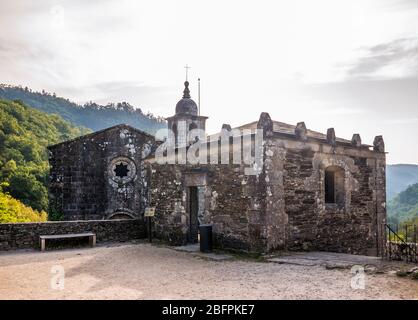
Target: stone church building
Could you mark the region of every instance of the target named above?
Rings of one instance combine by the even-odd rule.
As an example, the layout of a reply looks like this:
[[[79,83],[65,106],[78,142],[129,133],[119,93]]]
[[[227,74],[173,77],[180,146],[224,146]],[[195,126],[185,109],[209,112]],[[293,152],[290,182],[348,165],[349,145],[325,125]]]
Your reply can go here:
[[[330,128],[325,135],[308,129],[302,121],[295,126],[272,120],[267,113],[261,113],[259,120],[236,128],[224,124],[219,134],[207,135],[205,131],[206,117],[200,115],[197,105],[191,98],[186,80],[183,97],[176,105],[175,114],[167,119],[169,132],[165,141],[160,141],[153,136],[132,127],[122,124],[49,147],[50,153],[50,210],[63,213],[65,220],[138,219],[145,223],[144,212],[146,207],[156,207],[153,222],[154,236],[174,244],[184,244],[198,241],[198,225],[204,223],[212,224],[215,245],[222,248],[261,252],[276,250],[319,250],[371,255],[382,255],[385,242],[386,201],[385,178],[385,151],[382,136],[376,136],[373,145],[363,144],[359,134],[354,134],[351,140],[336,137],[334,129]],[[251,159],[258,153],[261,160],[259,164],[250,161],[237,161],[235,145],[252,147]],[[196,143],[207,148],[205,152],[198,151],[200,161],[190,161],[185,155]],[[159,149],[166,143],[174,147],[165,151],[166,161],[159,161]],[[256,146],[257,132],[262,132],[262,143]],[[235,160],[224,163],[225,158]],[[238,153],[240,160],[246,156]]]

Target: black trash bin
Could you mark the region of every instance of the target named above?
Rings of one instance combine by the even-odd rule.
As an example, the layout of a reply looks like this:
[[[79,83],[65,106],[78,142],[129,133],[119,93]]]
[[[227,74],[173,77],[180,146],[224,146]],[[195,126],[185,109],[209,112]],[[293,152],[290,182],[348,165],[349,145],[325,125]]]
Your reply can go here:
[[[203,252],[212,252],[212,225],[208,224],[203,224],[199,226],[200,236],[200,251]]]

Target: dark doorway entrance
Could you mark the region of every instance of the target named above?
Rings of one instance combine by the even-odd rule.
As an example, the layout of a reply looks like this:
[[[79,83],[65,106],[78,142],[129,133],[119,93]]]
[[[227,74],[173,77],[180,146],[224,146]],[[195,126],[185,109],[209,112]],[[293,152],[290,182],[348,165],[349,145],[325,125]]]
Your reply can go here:
[[[335,203],[335,176],[334,171],[326,170],[325,173],[325,203]]]
[[[197,243],[198,241],[198,232],[199,228],[198,213],[199,208],[198,199],[198,188],[195,186],[191,187],[189,187],[189,207],[190,219],[189,223],[190,227],[189,234],[189,242],[192,243]]]

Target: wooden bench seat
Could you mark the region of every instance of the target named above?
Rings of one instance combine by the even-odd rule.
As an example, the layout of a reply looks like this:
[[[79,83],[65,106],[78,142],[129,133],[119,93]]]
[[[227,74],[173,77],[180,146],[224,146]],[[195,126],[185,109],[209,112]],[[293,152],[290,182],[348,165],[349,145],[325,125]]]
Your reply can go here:
[[[47,239],[61,239],[76,238],[89,237],[89,243],[92,248],[96,245],[96,234],[92,233],[79,233],[77,234],[67,234],[47,235],[41,235],[39,236],[40,244],[40,249],[41,251],[45,251],[45,243]]]

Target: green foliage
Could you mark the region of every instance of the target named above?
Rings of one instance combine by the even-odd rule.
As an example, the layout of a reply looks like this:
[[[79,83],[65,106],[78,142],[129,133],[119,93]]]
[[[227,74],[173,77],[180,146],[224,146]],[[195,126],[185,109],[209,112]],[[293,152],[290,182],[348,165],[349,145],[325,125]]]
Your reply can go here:
[[[0,223],[6,223],[29,222],[39,222],[47,220],[47,213],[44,211],[38,211],[26,206],[21,202],[15,199],[8,194],[4,193],[0,186]],[[8,184],[3,183],[3,187]]]
[[[400,193],[392,200],[388,204],[388,223],[392,225],[396,225],[408,222],[408,224],[417,224],[418,220],[418,184],[415,184],[408,187],[407,189]]]
[[[396,270],[396,275],[399,277],[406,277],[408,275],[406,271],[402,270],[398,270],[397,272]]]
[[[114,104],[113,102],[103,106],[92,102],[86,103],[83,107],[68,100],[46,92],[34,92],[27,88],[4,85],[0,84],[0,99],[19,100],[32,107],[47,113],[60,115],[64,119],[78,126],[82,126],[96,131],[119,124],[124,123],[154,135],[158,129],[166,127],[165,120],[160,117],[156,117],[150,113],[144,114],[140,108],[135,108],[128,103],[124,102]],[[13,130],[14,123],[10,123],[11,130]]]
[[[402,221],[398,226],[398,230],[397,233],[398,235],[403,241],[408,242],[414,242],[416,241],[415,237],[415,233],[418,227],[418,216],[414,217],[414,218]],[[399,240],[395,236],[395,241]]]
[[[403,205],[413,206],[417,204],[418,204],[418,184],[415,184],[410,186],[396,197],[397,202]]]
[[[20,199],[26,204],[37,210],[46,210],[48,207],[48,191],[46,186],[42,182],[38,180],[34,174],[26,172],[22,172],[18,171],[10,177],[9,182],[10,186],[6,188],[15,198]],[[39,177],[43,180],[43,176]]]
[[[49,208],[48,219],[51,221],[62,221],[64,218],[63,213],[57,210],[56,209],[56,208],[50,206]]]
[[[48,210],[48,196],[47,187],[49,168],[47,146],[88,133],[89,129],[75,127],[57,115],[49,115],[27,106],[20,101],[14,101],[0,100],[0,182],[6,182],[3,186],[3,191],[9,194],[3,196],[4,203],[9,204],[15,207],[11,212],[20,217],[18,212],[26,212],[30,216],[28,211],[13,201],[18,200],[24,204],[35,209],[34,214]]]

